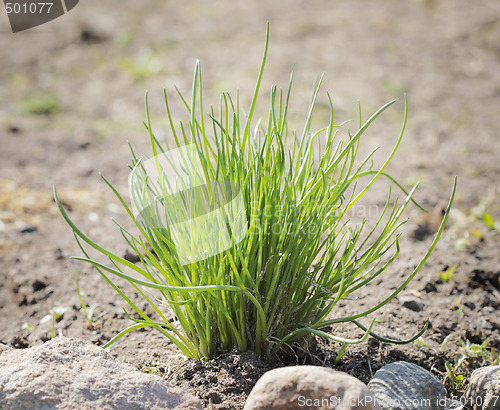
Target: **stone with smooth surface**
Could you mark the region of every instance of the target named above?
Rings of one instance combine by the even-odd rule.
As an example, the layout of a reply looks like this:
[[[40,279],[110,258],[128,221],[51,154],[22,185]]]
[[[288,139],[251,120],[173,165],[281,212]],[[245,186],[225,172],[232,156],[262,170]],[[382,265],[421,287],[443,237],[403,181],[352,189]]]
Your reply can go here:
[[[416,312],[419,312],[423,310],[425,306],[423,302],[417,297],[409,295],[407,296],[401,296],[399,299],[403,306],[406,308]]]
[[[268,410],[321,409],[366,410],[378,409],[373,404],[375,399],[368,390],[364,383],[352,376],[329,368],[314,366],[292,366],[274,369],[264,374],[258,381],[251,392],[245,404],[244,410]]]
[[[26,349],[6,350],[0,356],[0,409],[49,409],[62,408],[95,409],[202,409],[198,399],[179,388],[170,386],[161,377],[142,373],[132,366],[113,359],[101,348],[76,338],[57,337],[41,345]]]
[[[472,373],[469,386],[465,394],[465,403],[467,407],[473,410],[485,410],[500,409],[500,366],[488,366],[477,369]]]
[[[0,343],[0,354],[1,354],[6,351],[10,351],[14,349],[12,347],[2,343]]]
[[[409,409],[428,410],[438,410],[445,409],[446,403],[446,389],[433,374],[415,364],[401,361],[386,365],[376,372],[373,378],[368,384],[368,388],[375,397],[380,408],[384,410],[405,410]]]

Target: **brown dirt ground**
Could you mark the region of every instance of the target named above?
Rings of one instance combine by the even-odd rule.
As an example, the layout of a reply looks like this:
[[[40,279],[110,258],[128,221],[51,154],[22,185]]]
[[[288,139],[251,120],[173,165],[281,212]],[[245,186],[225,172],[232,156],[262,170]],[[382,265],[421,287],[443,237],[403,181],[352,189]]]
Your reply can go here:
[[[300,125],[315,76],[326,73],[323,89],[332,92],[338,122],[356,118],[357,100],[361,100],[365,117],[384,103],[408,93],[410,111],[406,136],[391,166],[391,173],[408,186],[415,180],[423,181],[416,198],[431,211],[426,215],[413,206],[407,211],[411,221],[404,227],[401,255],[389,273],[333,313],[354,312],[379,301],[409,274],[426,250],[450,192],[454,175],[458,175],[458,189],[454,209],[446,230],[432,257],[402,295],[417,295],[425,305],[421,312],[413,312],[396,299],[377,313],[376,332],[400,338],[411,336],[429,317],[431,326],[418,343],[398,347],[373,341],[350,347],[339,365],[333,363],[339,344],[314,340],[295,356],[283,359],[284,363],[310,363],[330,366],[346,371],[366,382],[383,364],[406,359],[430,370],[452,390],[443,365],[461,353],[458,338],[479,344],[487,339],[489,349],[500,350],[499,232],[487,226],[482,215],[486,212],[500,222],[499,190],[500,164],[500,1],[430,0],[402,2],[396,0],[346,1],[228,2],[189,1],[139,2],[130,0],[86,1],[62,18],[29,31],[11,34],[4,13],[0,18],[0,326],[0,342],[21,348],[39,344],[51,337],[51,322],[41,320],[56,307],[68,308],[55,327],[56,332],[102,344],[128,325],[120,300],[92,268],[67,258],[80,253],[68,228],[55,208],[50,190],[55,183],[75,222],[97,242],[124,255],[127,249],[111,218],[126,224],[124,214],[97,173],[101,172],[127,195],[128,139],[139,152],[147,152],[147,136],[142,126],[144,92],[149,89],[153,123],[159,134],[169,135],[161,101],[163,86],[172,94],[174,83],[187,93],[196,58],[202,61],[206,102],[218,103],[218,92],[240,90],[243,102],[250,99],[261,55],[266,22],[271,24],[271,44],[260,102],[265,108],[270,84],[286,86],[292,69],[295,79],[290,119]],[[131,334],[108,349],[113,356],[187,387],[218,408],[240,408],[252,386],[267,367],[251,354],[225,354],[207,364],[186,360],[160,334],[147,330]],[[400,102],[367,132],[365,151],[380,144],[387,153],[398,134],[404,104]],[[96,329],[87,329],[74,283],[79,269],[86,304],[98,303]],[[30,101],[49,95],[57,97],[61,110],[51,114],[35,114],[25,111]],[[469,357],[458,370],[467,377],[475,367],[494,362],[488,349],[491,360]],[[327,98],[323,91],[315,119],[318,126],[326,121]],[[360,334],[348,325],[331,329],[336,334],[349,338]],[[381,205],[387,190],[381,186],[374,190],[370,203]],[[457,265],[450,281],[441,281],[439,272]],[[440,344],[451,333],[452,338],[441,351]],[[176,104],[176,116],[182,115],[181,104]]]

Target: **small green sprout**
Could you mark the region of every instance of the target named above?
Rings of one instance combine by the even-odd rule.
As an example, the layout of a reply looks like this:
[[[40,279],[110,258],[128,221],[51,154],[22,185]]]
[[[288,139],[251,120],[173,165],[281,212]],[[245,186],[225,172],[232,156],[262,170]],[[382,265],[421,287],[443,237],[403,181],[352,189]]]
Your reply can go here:
[[[487,347],[488,339],[485,340],[480,344],[470,342],[468,339],[464,342],[460,337],[459,342],[463,353],[458,357],[462,357],[458,365],[466,358],[473,357],[480,357],[489,362],[492,362],[492,364],[500,364],[497,353],[492,347],[489,351]]]
[[[493,229],[497,231],[500,231],[500,222],[494,220],[494,219],[490,213],[486,212],[484,212],[483,215],[483,219],[486,225],[491,229]]]
[[[59,98],[54,95],[49,94],[45,95],[34,96],[29,98],[25,100],[21,103],[21,110],[28,113],[37,114],[55,114],[61,110],[61,104]]]
[[[50,309],[50,313],[46,315],[40,320],[40,324],[50,321],[54,318],[57,322],[58,321],[63,318],[64,314],[71,309],[69,306],[58,306]]]
[[[457,313],[461,313],[465,307],[465,306],[462,302],[462,295],[461,295],[454,299],[453,306],[455,312]]]
[[[49,314],[45,315],[40,321],[40,324],[47,323],[45,322],[51,321],[52,325],[51,329],[51,338],[52,340],[55,336],[55,328],[56,322],[57,322],[62,319],[64,315],[67,311],[71,310],[71,308],[67,306],[59,306],[51,309]],[[59,334],[61,335],[62,334],[61,330],[59,330]]]
[[[253,349],[259,357],[272,360],[288,349],[314,335],[342,343],[339,359],[348,345],[362,343],[370,336],[387,343],[411,343],[426,331],[428,321],[415,336],[403,341],[381,336],[373,331],[376,318],[369,317],[397,296],[415,276],[429,257],[443,231],[455,195],[456,180],[441,224],[426,254],[400,286],[377,304],[341,317],[333,315],[338,301],[352,299],[390,267],[399,254],[400,229],[404,224],[403,213],[412,200],[416,186],[408,193],[385,170],[401,142],[407,119],[407,103],[400,134],[391,152],[377,169],[374,165],[375,148],[364,158],[358,158],[361,138],[372,122],[396,102],[388,102],[364,122],[360,116],[358,129],[342,138],[338,135],[345,125],[334,124],[332,100],[328,94],[330,119],[327,126],[313,130],[312,119],[322,79],[316,85],[303,129],[297,133],[289,130],[287,119],[292,80],[287,91],[271,87],[269,116],[264,122],[253,120],[268,49],[267,31],[264,53],[253,97],[247,111],[241,108],[239,95],[221,94],[218,107],[204,108],[200,63],[196,62],[190,101],[177,91],[190,119],[175,126],[166,92],[165,105],[175,147],[161,144],[153,132],[146,98],[147,127],[152,149],[152,158],[138,158],[133,149],[130,180],[131,208],[107,178],[101,177],[115,194],[134,224],[133,230],[118,225],[124,240],[140,260],[134,263],[100,246],[73,223],[64,209],[54,187],[54,197],[62,215],[71,228],[83,254],[75,259],[90,263],[126,302],[135,318],[125,309],[126,315],[133,323],[107,343],[105,348],[135,329],[151,327],[162,333],[188,357],[207,360],[222,352]],[[370,227],[366,218],[356,227],[349,219],[349,214],[380,177],[386,178],[405,193],[404,201],[392,198],[390,186],[385,203]],[[344,338],[329,331],[343,321],[360,328],[365,333],[357,339]],[[125,293],[121,280],[132,286],[154,314],[148,313]],[[109,259],[107,264],[91,257],[84,243]],[[167,319],[167,309],[174,313],[175,323]]]
[[[143,80],[152,77],[160,72],[162,68],[161,61],[155,57],[153,51],[149,48],[143,48],[139,53],[138,57],[134,60],[126,58],[121,59],[119,66],[122,70],[126,72],[136,81]]]
[[[452,338],[455,335],[452,333],[448,335],[447,335],[441,344],[438,351],[440,352],[438,353],[443,353],[445,348],[448,343]]]
[[[464,382],[466,378],[465,377],[460,370],[463,363],[466,363],[468,358],[481,358],[489,365],[500,365],[500,358],[496,350],[492,348],[488,350],[487,345],[488,340],[484,340],[481,344],[473,343],[466,339],[465,341],[459,337],[457,339],[460,345],[460,352],[455,357],[453,365],[446,360],[445,365],[448,380],[450,384],[450,389],[452,394],[462,394],[465,390]],[[441,346],[440,350],[441,354],[444,348],[453,335],[451,334],[446,337]]]
[[[31,325],[27,324],[29,323],[24,323],[22,326],[23,331],[25,329],[31,332],[31,331],[35,330],[35,326]]]
[[[481,221],[489,228],[500,232],[500,222],[496,220],[492,214],[500,208],[495,200],[495,196],[492,194],[490,194],[481,199],[473,209],[472,207],[471,213],[472,218]]]
[[[449,267],[443,271],[440,271],[439,274],[440,277],[443,282],[446,282],[452,279],[454,273],[457,267],[457,265],[452,265],[454,266]]]
[[[430,348],[432,346],[427,342],[426,342],[424,338],[422,336],[420,337],[414,341],[414,343],[421,346],[428,347]]]
[[[457,370],[457,366],[453,367],[449,362],[445,362],[445,365],[447,376],[450,386],[451,393],[454,395],[460,395],[464,393],[465,389],[463,385],[465,379],[463,375]]]
[[[454,245],[455,249],[459,252],[464,252],[471,244],[470,240],[466,237],[461,237],[456,240]]]
[[[95,303],[91,304],[88,308],[84,301],[83,296],[81,292],[79,278],[80,280],[80,275],[81,271],[79,269],[76,276],[76,283],[77,291],[80,301],[82,310],[84,314],[88,329],[90,330],[94,330],[96,321],[106,313],[102,311],[102,313],[96,317],[94,317],[95,311],[99,304]]]

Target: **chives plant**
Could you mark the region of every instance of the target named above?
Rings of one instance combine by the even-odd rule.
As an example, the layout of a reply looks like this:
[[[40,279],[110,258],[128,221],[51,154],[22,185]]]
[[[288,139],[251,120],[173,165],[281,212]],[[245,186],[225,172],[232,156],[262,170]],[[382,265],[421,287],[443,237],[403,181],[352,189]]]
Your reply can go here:
[[[391,294],[369,309],[349,316],[332,318],[338,301],[363,292],[365,286],[389,268],[399,254],[400,227],[405,223],[401,216],[412,199],[416,186],[408,193],[384,171],[400,144],[407,119],[407,103],[401,132],[393,149],[380,168],[374,168],[372,159],[376,149],[360,160],[358,151],[362,136],[372,122],[395,101],[389,102],[377,111],[352,134],[348,131],[345,139],[338,136],[343,126],[333,124],[333,108],[330,96],[330,122],[322,129],[312,130],[311,120],[321,81],[317,82],[301,134],[289,132],[287,118],[292,78],[287,92],[271,87],[269,113],[266,122],[252,123],[267,54],[269,37],[267,32],[264,54],[253,97],[246,115],[240,105],[239,96],[221,95],[217,109],[211,106],[206,113],[203,99],[200,63],[196,63],[190,102],[178,93],[190,119],[175,126],[166,92],[165,103],[175,147],[163,146],[153,134],[146,97],[147,122],[152,152],[151,158],[138,158],[131,147],[133,159],[129,183],[132,207],[127,203],[108,180],[103,177],[135,224],[134,232],[118,225],[124,239],[141,260],[135,264],[100,246],[76,227],[63,208],[54,188],[55,200],[63,217],[72,229],[84,256],[74,258],[92,264],[129,306],[126,315],[133,323],[108,342],[107,347],[134,329],[149,327],[157,329],[189,357],[209,359],[221,351],[253,349],[262,358],[275,359],[283,349],[312,334],[342,343],[341,356],[347,345],[362,342],[370,335],[384,342],[408,343],[419,337],[427,328],[427,324],[409,340],[396,340],[380,336],[373,331],[375,320],[365,318],[385,305],[406,287],[429,257],[443,230],[455,194],[456,180],[443,220],[427,253],[404,282]],[[377,220],[370,227],[365,219],[357,226],[350,225],[346,214],[369,190],[380,177],[386,178],[403,191],[406,197],[403,201],[393,200],[390,192]],[[341,322],[349,322],[365,331],[360,339],[346,339],[326,331]],[[153,316],[138,307],[119,285],[118,277],[126,280],[151,307]],[[101,263],[88,254],[83,242],[107,257],[109,264]],[[175,314],[176,322],[167,321],[167,308]]]

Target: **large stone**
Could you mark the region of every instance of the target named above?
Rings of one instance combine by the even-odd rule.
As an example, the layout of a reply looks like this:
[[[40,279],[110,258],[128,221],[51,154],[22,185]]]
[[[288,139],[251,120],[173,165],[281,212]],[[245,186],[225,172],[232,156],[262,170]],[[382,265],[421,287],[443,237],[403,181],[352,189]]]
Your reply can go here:
[[[477,369],[472,373],[469,386],[465,394],[465,398],[464,402],[468,408],[475,410],[480,410],[500,409],[500,366],[488,366]]]
[[[368,388],[373,394],[377,400],[377,404],[384,410],[396,410],[419,409],[439,410],[445,409],[446,403],[446,389],[433,374],[417,365],[412,363],[402,361],[389,364],[377,371],[372,379],[368,384]]]
[[[264,374],[258,381],[251,392],[245,404],[244,410],[260,410],[271,409],[275,410],[314,409],[370,410],[378,408],[373,405],[375,399],[361,381],[345,373],[328,368],[313,366],[294,366],[274,369]]]
[[[191,409],[202,408],[200,401],[190,394],[176,387],[171,387],[160,377],[142,373],[132,366],[114,360],[101,348],[76,338],[58,337],[42,345],[26,349],[4,351],[0,356],[0,409],[44,409],[65,408],[92,409],[146,409],[187,408]]]
[[[0,343],[0,354],[4,352],[4,351],[8,351],[13,350],[13,348],[9,346],[2,343]]]

